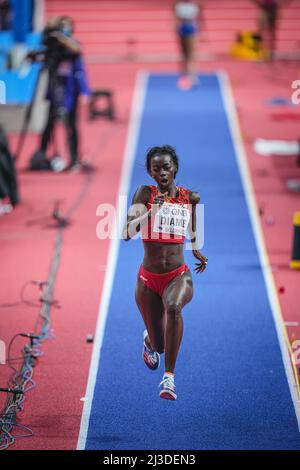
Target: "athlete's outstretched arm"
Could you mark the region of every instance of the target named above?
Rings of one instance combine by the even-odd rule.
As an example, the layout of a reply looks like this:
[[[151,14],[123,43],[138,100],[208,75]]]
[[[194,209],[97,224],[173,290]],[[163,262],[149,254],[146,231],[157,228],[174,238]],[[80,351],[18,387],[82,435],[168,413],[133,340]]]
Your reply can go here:
[[[192,211],[191,218],[189,224],[189,232],[191,240],[192,246],[192,251],[195,258],[201,262],[196,264],[196,266],[193,270],[197,273],[202,273],[206,268],[208,260],[201,252],[198,247],[197,232],[196,208],[196,206],[200,201],[200,197],[199,193],[190,191],[189,196],[190,202],[192,205]]]

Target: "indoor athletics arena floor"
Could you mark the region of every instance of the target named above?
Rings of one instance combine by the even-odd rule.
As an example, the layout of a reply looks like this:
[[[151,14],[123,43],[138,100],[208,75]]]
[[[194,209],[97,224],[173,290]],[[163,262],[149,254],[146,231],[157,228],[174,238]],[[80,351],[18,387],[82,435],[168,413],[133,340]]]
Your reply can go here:
[[[177,88],[178,66],[177,62],[123,61],[110,62],[92,60],[95,46],[85,43],[85,35],[78,25],[80,39],[86,48],[88,72],[92,88],[113,89],[117,121],[101,119],[90,122],[81,114],[82,153],[96,167],[93,173],[34,174],[26,171],[27,162],[37,143],[37,136],[30,135],[18,167],[22,203],[11,215],[0,218],[1,258],[0,280],[1,290],[1,339],[8,343],[16,333],[34,331],[39,309],[39,288],[27,281],[52,279],[54,292],[50,307],[52,335],[41,345],[42,353],[34,370],[35,388],[27,392],[23,410],[17,421],[33,430],[33,436],[15,440],[12,449],[300,449],[300,394],[295,345],[300,337],[299,285],[300,273],[289,268],[293,231],[293,215],[299,208],[299,195],[286,189],[286,179],[300,177],[300,167],[296,165],[296,156],[262,158],[252,148],[256,138],[296,140],[299,136],[300,107],[285,108],[268,104],[276,97],[290,99],[292,82],[300,76],[297,62],[251,63],[228,59],[202,60],[198,62],[200,85],[189,91],[182,91]],[[97,207],[102,203],[117,205],[120,195],[131,198],[138,185],[151,183],[144,166],[145,153],[150,146],[164,143],[174,144],[181,158],[178,184],[197,190],[205,207],[205,239],[203,251],[209,260],[208,269],[200,276],[193,276],[196,295],[184,311],[185,332],[176,372],[176,380],[179,396],[175,403],[158,398],[158,386],[162,371],[150,373],[143,364],[141,354],[143,325],[134,300],[134,286],[142,255],[141,241],[99,240],[96,235]],[[48,14],[68,12],[79,24],[82,10],[91,11],[91,2],[65,0],[48,2]],[[51,215],[58,200],[61,216],[67,216],[70,223],[62,230]],[[20,338],[13,344],[12,357],[19,356],[26,339]],[[11,372],[7,366],[0,366],[0,382],[4,385]],[[193,267],[192,255],[186,252],[187,263]],[[96,335],[93,344],[86,341],[88,334]],[[18,137],[11,135],[12,148]]]

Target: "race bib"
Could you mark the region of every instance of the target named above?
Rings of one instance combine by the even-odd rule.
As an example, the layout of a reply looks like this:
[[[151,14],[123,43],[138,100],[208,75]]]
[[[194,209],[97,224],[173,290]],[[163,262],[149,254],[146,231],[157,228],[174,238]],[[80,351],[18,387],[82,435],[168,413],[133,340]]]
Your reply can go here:
[[[190,217],[190,212],[187,204],[178,204],[164,203],[155,216],[154,221],[153,228],[153,232],[158,233],[179,235],[180,236],[185,236],[189,221]]]

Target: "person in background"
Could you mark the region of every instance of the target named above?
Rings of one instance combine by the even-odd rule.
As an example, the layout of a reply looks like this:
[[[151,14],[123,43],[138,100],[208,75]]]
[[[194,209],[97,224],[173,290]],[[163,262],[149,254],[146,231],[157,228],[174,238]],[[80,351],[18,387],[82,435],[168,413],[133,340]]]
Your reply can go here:
[[[176,31],[179,41],[182,58],[182,69],[183,75],[179,81],[180,88],[189,88],[194,85],[198,84],[198,78],[196,74],[196,50],[198,34],[200,27],[200,23],[203,18],[203,5],[201,1],[188,0],[174,1],[174,13],[176,25]]]
[[[6,136],[4,129],[0,123],[0,216],[8,213],[12,211],[15,206],[19,203],[19,198],[17,178],[15,168],[14,161],[10,151],[9,143]]]
[[[49,61],[51,62],[49,74],[49,82],[47,95],[46,97],[50,102],[48,118],[44,131],[41,137],[40,151],[45,154],[55,126],[55,122],[58,118],[62,119],[66,128],[70,155],[70,163],[67,168],[73,170],[78,169],[78,151],[79,143],[77,125],[77,116],[79,96],[82,95],[89,96],[90,92],[87,82],[79,43],[72,37],[74,28],[74,24],[72,18],[64,16],[58,19],[57,29],[52,23],[46,40],[50,43],[50,50],[58,51],[57,56],[50,53]]]
[[[11,13],[10,8],[10,4],[9,0],[0,0],[0,31],[2,31],[10,29]]]
[[[269,60],[273,60],[274,58],[276,46],[276,36],[279,13],[280,8],[288,5],[292,0],[251,0],[258,6],[260,11],[258,21],[258,30],[261,36],[263,43],[264,48],[267,52]]]

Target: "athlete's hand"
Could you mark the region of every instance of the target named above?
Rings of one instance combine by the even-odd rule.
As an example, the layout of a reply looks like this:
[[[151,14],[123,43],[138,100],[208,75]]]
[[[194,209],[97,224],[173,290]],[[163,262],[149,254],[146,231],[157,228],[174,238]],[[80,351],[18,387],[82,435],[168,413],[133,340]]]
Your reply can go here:
[[[207,267],[208,259],[198,250],[193,250],[193,253],[194,257],[200,261],[200,263],[196,263],[196,268],[195,266],[194,270],[198,275],[198,273],[202,273],[206,268]]]
[[[165,197],[164,195],[159,193],[154,199],[154,204],[159,205],[157,206],[162,206],[165,201]]]
[[[151,216],[155,216],[157,212],[158,212],[165,201],[165,199],[163,195],[159,195],[155,197],[151,208],[150,210],[150,214]]]

